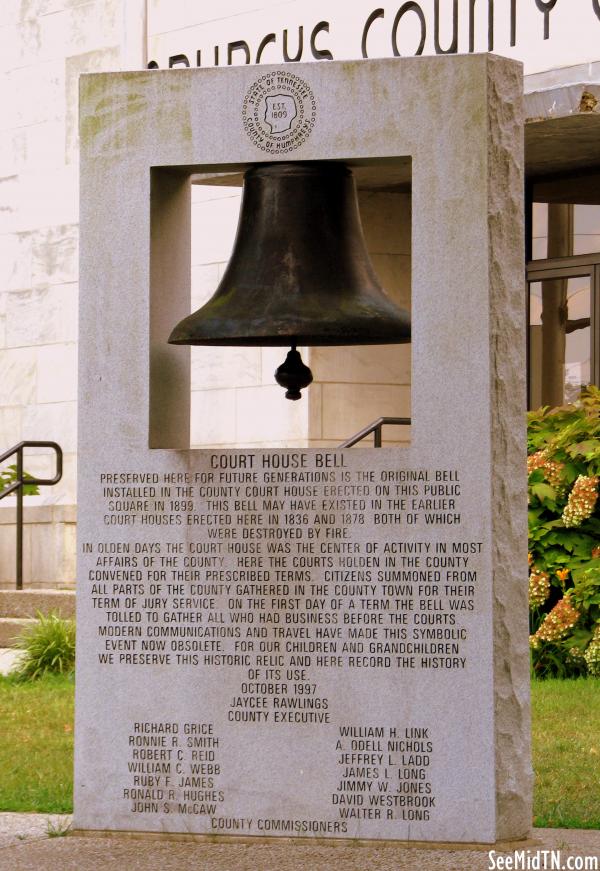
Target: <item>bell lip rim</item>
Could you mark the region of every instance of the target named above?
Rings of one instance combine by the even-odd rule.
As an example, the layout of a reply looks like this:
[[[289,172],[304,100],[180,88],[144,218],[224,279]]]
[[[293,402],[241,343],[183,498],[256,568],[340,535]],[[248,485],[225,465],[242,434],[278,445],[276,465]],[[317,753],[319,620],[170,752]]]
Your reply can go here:
[[[348,337],[327,335],[322,337],[316,336],[282,336],[228,337],[192,339],[186,338],[168,338],[168,344],[181,346],[234,347],[290,347],[294,345],[298,347],[353,347],[383,345],[399,345],[412,343],[412,336],[410,332],[406,336],[397,337],[362,337],[358,340],[353,340]]]

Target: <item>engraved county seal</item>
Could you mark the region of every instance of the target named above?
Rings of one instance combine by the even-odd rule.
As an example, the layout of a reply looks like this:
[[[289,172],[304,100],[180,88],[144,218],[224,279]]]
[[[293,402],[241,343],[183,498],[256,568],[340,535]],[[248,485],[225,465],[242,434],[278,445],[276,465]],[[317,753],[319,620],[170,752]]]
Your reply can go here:
[[[297,75],[284,70],[277,70],[263,75],[252,84],[245,96],[242,109],[242,117],[244,130],[256,147],[269,154],[285,154],[298,148],[308,139],[316,123],[317,110],[315,97],[309,85]]]

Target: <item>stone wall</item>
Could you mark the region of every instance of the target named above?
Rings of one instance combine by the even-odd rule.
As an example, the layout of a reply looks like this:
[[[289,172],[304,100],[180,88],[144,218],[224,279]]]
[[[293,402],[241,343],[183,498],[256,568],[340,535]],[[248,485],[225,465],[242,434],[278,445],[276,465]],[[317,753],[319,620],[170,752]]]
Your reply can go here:
[[[25,500],[24,516],[25,520],[23,543],[23,589],[75,589],[76,527],[76,509],[74,505],[51,505],[29,504],[39,502],[39,496]],[[0,589],[15,589],[15,505],[0,508]]]
[[[0,453],[21,440],[56,440],[64,450],[64,475],[60,484],[44,490],[25,511],[25,585],[74,584],[76,475],[78,243],[78,77],[83,72],[142,67],[145,63],[144,2],[128,2],[125,16],[122,0],[46,0],[11,2],[0,3],[0,77],[3,109],[0,119],[0,375]],[[14,568],[14,507],[0,503],[0,585],[12,581]],[[49,475],[51,463],[46,452],[27,451],[24,468],[32,474]]]

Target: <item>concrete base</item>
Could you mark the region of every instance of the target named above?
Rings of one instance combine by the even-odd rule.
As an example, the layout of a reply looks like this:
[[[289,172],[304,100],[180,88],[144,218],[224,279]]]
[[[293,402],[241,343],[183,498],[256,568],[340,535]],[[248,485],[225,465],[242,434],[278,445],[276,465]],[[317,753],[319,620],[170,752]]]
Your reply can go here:
[[[467,845],[460,850],[454,846],[429,844],[427,849],[412,842],[409,846],[355,842],[350,845],[338,842],[289,844],[286,840],[225,843],[188,842],[185,835],[167,839],[160,836],[137,836],[132,838],[119,834],[109,838],[82,835],[40,840],[47,829],[47,817],[33,814],[2,814],[0,822],[0,871],[54,871],[57,867],[64,871],[117,871],[156,868],[183,871],[246,871],[252,869],[271,871],[362,871],[369,869],[384,871],[478,871],[490,867],[489,848],[477,849]],[[562,829],[535,829],[533,841],[509,843],[494,848],[496,860],[503,855],[514,859],[514,849],[526,851],[525,856],[537,856],[537,850],[561,850],[561,863],[566,863],[568,857],[591,857],[600,853],[600,832]]]
[[[244,844],[248,846],[264,844],[277,844],[287,845],[292,849],[297,845],[309,845],[358,848],[370,848],[375,844],[401,850],[478,851],[488,851],[493,849],[499,852],[508,852],[535,848],[541,845],[541,841],[535,837],[519,840],[508,840],[491,843],[434,842],[384,839],[379,840],[361,838],[349,839],[299,837],[295,838],[283,837],[253,837],[232,835],[228,836],[217,836],[188,833],[159,833],[126,831],[73,829],[69,832],[70,836],[113,839],[130,838],[144,841],[151,840],[204,844]]]

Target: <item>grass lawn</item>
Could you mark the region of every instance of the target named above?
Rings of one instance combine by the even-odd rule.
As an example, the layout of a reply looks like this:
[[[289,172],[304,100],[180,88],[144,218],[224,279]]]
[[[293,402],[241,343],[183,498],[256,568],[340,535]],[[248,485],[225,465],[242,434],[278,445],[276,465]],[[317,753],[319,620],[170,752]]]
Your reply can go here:
[[[587,828],[600,829],[600,679],[584,678],[576,680],[558,680],[536,681],[532,683],[532,710],[533,760],[535,775],[534,804],[534,825],[542,827]]]
[[[17,684],[0,675],[0,811],[35,811],[47,813],[66,813],[72,810],[73,775],[72,770],[73,744],[74,681],[60,676],[47,676],[37,681]]]
[[[532,684],[533,754],[535,779],[534,825],[544,827],[600,828],[600,680],[589,678],[569,681],[549,680]],[[73,680],[63,677],[46,677],[32,683],[16,684],[8,679],[0,678],[0,811],[36,811],[46,813],[70,812],[72,808]]]

